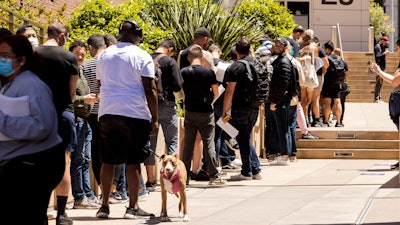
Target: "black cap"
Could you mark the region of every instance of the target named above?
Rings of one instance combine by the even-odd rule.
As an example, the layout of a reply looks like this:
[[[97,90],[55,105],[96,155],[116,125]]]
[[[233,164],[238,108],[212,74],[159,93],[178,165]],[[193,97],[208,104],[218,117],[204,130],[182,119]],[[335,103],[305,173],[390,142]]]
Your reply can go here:
[[[280,38],[275,39],[274,43],[275,42],[276,44],[276,42],[280,42],[282,45],[287,46],[288,44],[288,42],[286,38],[278,37]]]
[[[201,27],[197,29],[194,34],[197,36],[198,35],[210,38],[211,37],[211,33],[210,32],[207,28],[203,27]]]
[[[26,30],[33,30],[35,29],[31,26],[33,25],[25,24],[21,26],[21,28],[20,26],[16,32],[17,35],[20,34],[24,33]]]

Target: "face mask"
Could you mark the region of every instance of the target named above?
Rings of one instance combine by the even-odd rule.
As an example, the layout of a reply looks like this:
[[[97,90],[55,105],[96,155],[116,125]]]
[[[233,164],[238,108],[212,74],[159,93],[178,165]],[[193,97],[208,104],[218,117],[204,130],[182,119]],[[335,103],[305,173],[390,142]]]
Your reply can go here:
[[[38,47],[39,43],[38,45],[38,39],[34,37],[29,37],[28,39],[32,46],[34,47]]]
[[[12,75],[14,72],[16,70],[21,66],[24,64],[22,62],[17,68],[13,69],[12,66],[12,61],[14,60],[10,59],[0,58],[0,75],[4,77],[8,77]]]

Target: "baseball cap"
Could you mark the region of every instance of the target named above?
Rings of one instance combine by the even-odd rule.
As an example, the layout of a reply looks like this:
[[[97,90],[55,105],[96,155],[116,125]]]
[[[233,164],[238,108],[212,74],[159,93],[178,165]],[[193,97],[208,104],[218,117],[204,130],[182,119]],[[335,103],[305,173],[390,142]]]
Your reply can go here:
[[[26,25],[22,25],[21,28],[20,26],[16,32],[16,34],[21,34],[27,30],[34,30],[34,27],[33,29],[32,25],[24,24]]]
[[[197,29],[196,30],[194,34],[197,35],[199,35],[210,38],[211,36],[210,32],[207,28],[203,27],[201,27]]]
[[[274,43],[279,42],[283,45],[286,46],[288,45],[288,42],[286,38],[278,37],[280,38],[275,39]]]
[[[380,39],[384,41],[385,41],[389,43],[389,40],[387,36],[384,36]]]

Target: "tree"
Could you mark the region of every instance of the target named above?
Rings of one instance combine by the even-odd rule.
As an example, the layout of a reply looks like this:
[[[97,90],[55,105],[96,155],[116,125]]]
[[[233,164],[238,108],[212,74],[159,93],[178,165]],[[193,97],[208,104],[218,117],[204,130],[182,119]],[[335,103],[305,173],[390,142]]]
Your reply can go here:
[[[86,41],[91,34],[110,34],[117,36],[121,22],[127,19],[136,21],[144,31],[143,42],[140,47],[150,52],[154,50],[163,36],[168,36],[168,33],[155,26],[147,21],[143,20],[142,13],[147,5],[144,2],[139,0],[133,0],[125,2],[119,5],[115,5],[112,1],[106,0],[88,0],[81,3],[79,7],[72,12],[70,22],[69,24],[71,28],[71,40],[81,40]]]
[[[369,10],[370,14],[370,23],[374,28],[374,35],[376,40],[380,39],[383,33],[387,35],[393,33],[395,30],[395,28],[391,26],[390,16],[384,13],[384,9],[379,4],[374,2],[374,0],[370,0],[370,6]]]

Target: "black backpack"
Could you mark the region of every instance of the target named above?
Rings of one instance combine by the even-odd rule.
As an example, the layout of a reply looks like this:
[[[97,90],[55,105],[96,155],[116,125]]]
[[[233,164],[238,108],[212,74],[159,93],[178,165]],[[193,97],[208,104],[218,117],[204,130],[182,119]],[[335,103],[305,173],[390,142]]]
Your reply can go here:
[[[338,56],[335,55],[335,56],[330,55],[328,56],[329,66],[327,70],[327,75],[330,76],[331,80],[334,84],[338,84],[343,83],[343,82],[345,78],[345,64],[342,57]]]
[[[163,88],[162,83],[162,71],[159,63],[158,63],[160,59],[167,55],[162,53],[153,59],[155,72],[155,79],[158,95],[158,99],[162,101],[165,101],[166,99]]]
[[[268,98],[269,86],[271,75],[266,68],[263,63],[258,60],[254,58],[252,62],[242,59],[237,61],[245,64],[247,72],[246,74],[248,79],[246,79],[246,90],[247,96],[244,96],[250,107],[254,108],[259,106],[264,103],[267,98]]]

